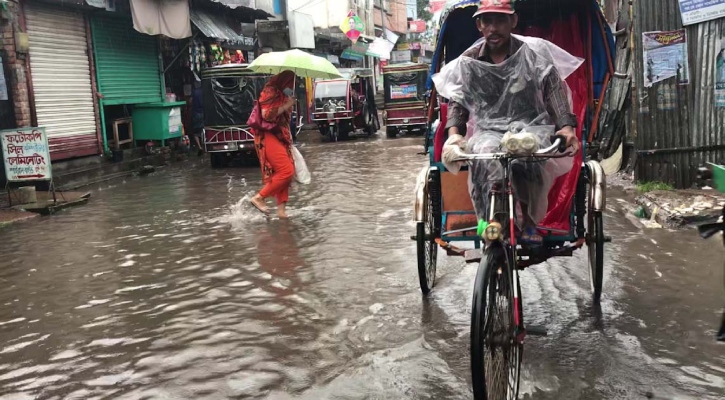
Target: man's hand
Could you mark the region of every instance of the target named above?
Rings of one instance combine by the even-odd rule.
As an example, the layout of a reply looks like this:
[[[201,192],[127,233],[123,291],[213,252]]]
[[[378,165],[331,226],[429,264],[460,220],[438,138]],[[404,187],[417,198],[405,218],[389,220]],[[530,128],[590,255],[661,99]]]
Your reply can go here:
[[[560,135],[566,138],[566,147],[572,149],[572,155],[576,155],[578,153],[580,146],[579,141],[577,137],[576,132],[574,128],[570,126],[566,126],[555,134]]]
[[[456,161],[458,150],[465,151],[467,144],[464,137],[457,133],[451,131],[455,128],[449,128],[449,135],[443,147],[442,154],[442,161],[447,170],[455,174],[460,170],[461,166],[465,165],[465,162],[460,161]]]

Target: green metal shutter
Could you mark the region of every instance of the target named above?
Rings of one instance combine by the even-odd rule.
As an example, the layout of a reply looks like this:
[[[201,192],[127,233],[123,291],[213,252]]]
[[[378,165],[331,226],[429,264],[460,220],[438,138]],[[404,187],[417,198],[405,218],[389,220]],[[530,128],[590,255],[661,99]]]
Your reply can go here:
[[[162,87],[158,42],[155,37],[139,33],[134,30],[132,21],[130,17],[105,14],[97,14],[92,17],[92,29],[97,79],[99,91],[103,96],[102,105],[132,104],[162,101],[164,97]]]

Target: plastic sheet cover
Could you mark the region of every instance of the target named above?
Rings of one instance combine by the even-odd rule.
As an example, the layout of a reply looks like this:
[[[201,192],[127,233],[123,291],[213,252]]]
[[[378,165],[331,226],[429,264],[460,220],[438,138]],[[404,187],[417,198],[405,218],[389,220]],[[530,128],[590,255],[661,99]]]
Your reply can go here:
[[[256,101],[264,86],[266,79],[261,77],[221,77],[203,79],[204,121],[206,126],[234,126],[245,125],[250,115]]]
[[[543,79],[553,71],[559,74],[563,86],[569,90],[564,80],[580,67],[583,61],[549,42],[537,38],[514,36],[525,43],[517,52],[501,64],[490,64],[467,57],[460,57],[444,67],[433,79],[440,95],[458,103],[469,111],[470,115],[467,132],[468,151],[474,153],[487,153],[499,151],[502,137],[506,132],[519,132],[524,130],[534,134],[543,148],[551,144],[549,137],[555,133],[555,126],[548,114],[543,98]],[[527,206],[528,217],[536,224],[545,218],[548,207],[548,193],[555,179],[571,171],[573,158],[542,160],[516,160],[511,166],[514,189],[519,200]],[[488,199],[491,183],[500,181],[503,176],[503,170],[499,161],[477,161],[471,167],[469,185],[474,206],[478,217],[487,219]]]

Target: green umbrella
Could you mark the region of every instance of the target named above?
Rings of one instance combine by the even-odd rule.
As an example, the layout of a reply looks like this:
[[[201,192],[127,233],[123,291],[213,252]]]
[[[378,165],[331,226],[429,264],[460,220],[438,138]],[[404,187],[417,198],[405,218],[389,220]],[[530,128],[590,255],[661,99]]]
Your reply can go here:
[[[261,55],[250,64],[248,68],[254,72],[272,74],[277,74],[287,70],[293,71],[297,76],[307,78],[315,78],[330,79],[342,77],[336,68],[327,59],[312,55],[296,49],[287,51],[266,53]]]

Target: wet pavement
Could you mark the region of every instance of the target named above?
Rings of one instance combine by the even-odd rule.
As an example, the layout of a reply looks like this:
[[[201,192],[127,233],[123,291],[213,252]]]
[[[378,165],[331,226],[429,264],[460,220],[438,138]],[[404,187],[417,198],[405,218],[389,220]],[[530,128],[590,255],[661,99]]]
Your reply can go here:
[[[420,138],[360,139],[336,144],[320,143],[314,132],[302,150],[313,173],[313,184],[293,188],[290,221],[266,220],[248,206],[246,200],[261,186],[258,168],[210,169],[207,161],[95,188],[89,205],[0,229],[0,399],[471,399],[468,353],[471,290],[476,266],[440,256],[438,284],[427,301],[422,299],[418,288],[412,216],[412,192],[417,171],[425,164]],[[633,199],[612,190],[604,229],[615,241],[607,247],[604,298],[600,309],[590,305],[587,263],[583,253],[568,259],[557,259],[522,273],[525,318],[550,330],[548,337],[528,339],[524,353],[522,399],[722,399],[725,395],[725,349],[713,340],[723,300],[723,250],[718,241],[701,241],[695,233],[645,229],[629,217]]]

